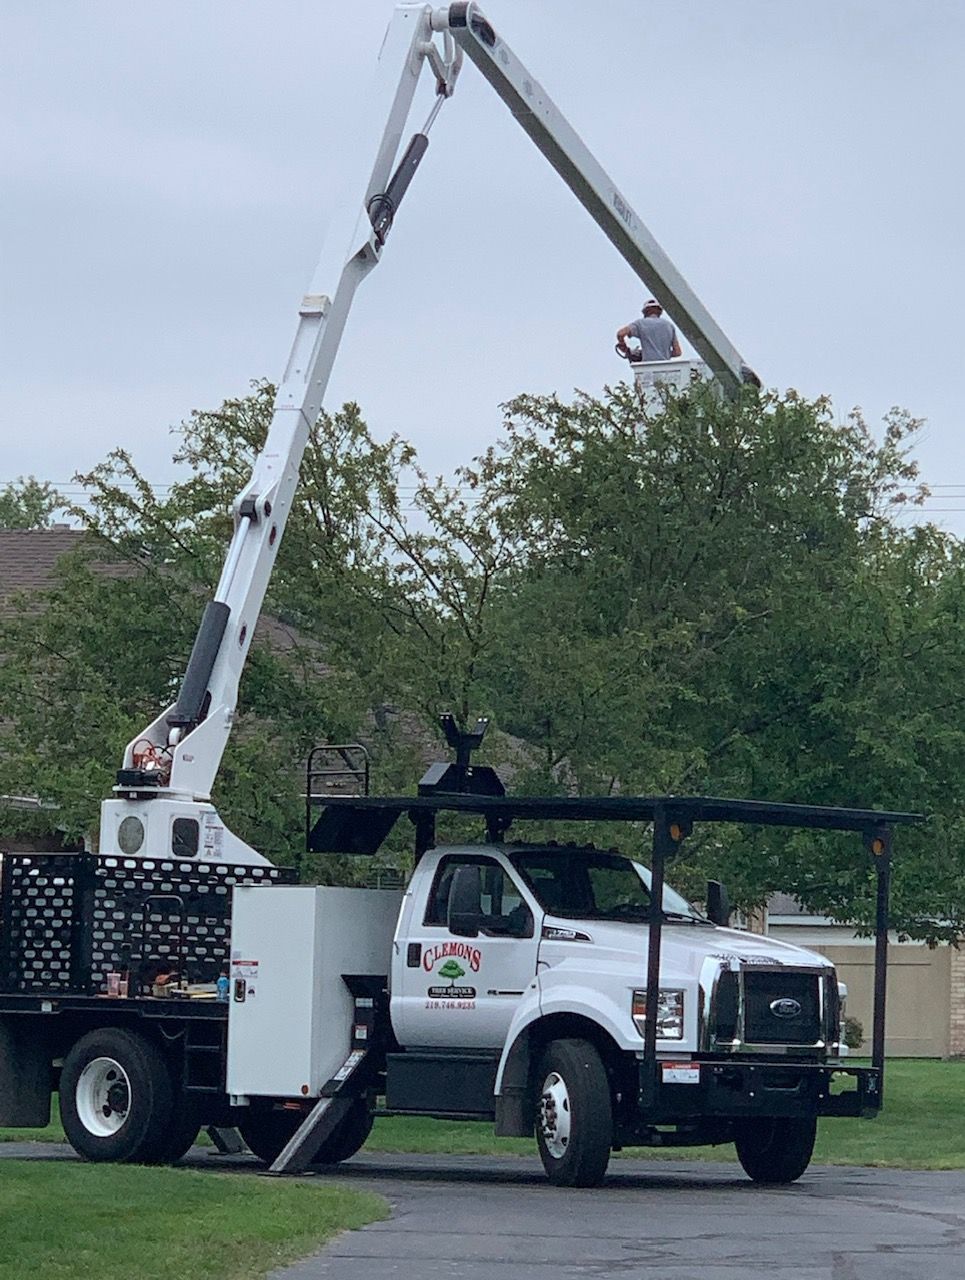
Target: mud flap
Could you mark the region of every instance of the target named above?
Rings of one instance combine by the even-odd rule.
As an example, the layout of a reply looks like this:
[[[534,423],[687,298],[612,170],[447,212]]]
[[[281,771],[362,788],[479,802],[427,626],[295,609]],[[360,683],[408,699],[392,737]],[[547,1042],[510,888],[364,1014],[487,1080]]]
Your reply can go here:
[[[25,1025],[11,1019],[0,1019],[0,1126],[16,1128],[27,1127],[46,1127],[50,1122],[51,1098],[51,1062],[49,1050],[44,1037],[37,1035],[36,1020],[32,1019]]]

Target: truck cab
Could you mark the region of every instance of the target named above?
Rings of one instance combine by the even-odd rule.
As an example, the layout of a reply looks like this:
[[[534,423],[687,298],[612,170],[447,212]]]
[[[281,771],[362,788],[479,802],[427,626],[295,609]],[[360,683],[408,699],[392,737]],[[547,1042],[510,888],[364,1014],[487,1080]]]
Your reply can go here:
[[[404,897],[393,945],[390,1011],[398,1051],[388,1055],[386,1097],[389,1111],[493,1118],[500,1134],[536,1134],[545,1168],[554,1182],[590,1182],[614,1145],[738,1141],[752,1170],[760,1167],[760,1128],[746,1122],[779,1106],[784,1157],[768,1159],[767,1177],[785,1181],[810,1154],[816,1111],[811,1078],[801,1067],[833,1065],[841,1055],[839,989],[833,966],[817,953],[715,924],[667,885],[663,890],[656,1048],[664,1108],[650,1113],[644,1102],[648,946],[653,904],[649,869],[622,853],[586,844],[512,843],[434,847],[422,856]],[[726,1075],[730,1115],[705,1104],[716,1072],[727,1063],[751,1068]],[[596,1076],[596,1098],[579,1098],[581,1083]],[[593,1113],[594,1137],[584,1132],[581,1120]],[[609,1114],[598,1115],[601,1090],[609,1099]],[[773,1147],[773,1117],[766,1144]]]
[[[650,874],[646,866],[620,853],[587,846],[538,843],[494,846],[465,845],[435,849],[422,858],[405,895],[394,942],[390,1007],[394,1032],[401,1045],[458,1045],[501,1050],[510,1038],[556,1010],[579,1008],[627,1052],[642,1049],[648,932],[651,907]],[[658,1050],[675,1056],[769,1046],[816,1057],[840,1052],[839,1013],[833,966],[822,956],[785,943],[716,925],[669,886],[663,888],[662,992],[658,1018]],[[731,982],[724,976],[753,971],[739,1025],[734,1016]],[[770,1009],[783,982],[794,989],[793,1004]],[[454,890],[463,895],[456,911],[450,909]],[[757,1009],[766,994],[771,1002]]]

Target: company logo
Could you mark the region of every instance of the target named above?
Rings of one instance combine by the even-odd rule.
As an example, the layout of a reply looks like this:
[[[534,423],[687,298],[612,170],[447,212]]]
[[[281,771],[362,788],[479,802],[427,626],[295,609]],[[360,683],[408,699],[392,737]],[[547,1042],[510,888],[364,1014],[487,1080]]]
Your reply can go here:
[[[793,1018],[799,1016],[802,1011],[802,1007],[799,1001],[792,998],[780,998],[772,1001],[769,1006],[770,1010],[776,1017],[786,1019]]]
[[[481,964],[481,953],[480,949],[464,942],[444,942],[426,948],[422,957],[422,963],[425,971],[431,973],[438,961],[449,958],[466,962],[473,973],[478,972]]]
[[[459,978],[466,977],[466,972],[456,959],[450,957],[444,961],[438,970],[436,976],[447,979],[450,985],[446,987],[429,987],[427,993],[429,999],[452,1001],[466,1000],[474,1001],[476,997],[475,987],[455,985]]]

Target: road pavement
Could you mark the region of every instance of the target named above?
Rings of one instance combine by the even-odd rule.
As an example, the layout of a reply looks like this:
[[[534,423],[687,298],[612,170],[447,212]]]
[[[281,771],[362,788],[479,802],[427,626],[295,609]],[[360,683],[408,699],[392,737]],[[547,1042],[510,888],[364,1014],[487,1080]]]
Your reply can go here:
[[[844,1167],[814,1167],[793,1187],[770,1189],[750,1184],[737,1165],[614,1159],[604,1186],[593,1190],[564,1190],[548,1185],[536,1160],[362,1155],[339,1169],[339,1179],[384,1195],[393,1207],[392,1219],[341,1236],[315,1257],[276,1273],[272,1280],[582,1280],[613,1277],[625,1280],[743,1280],[743,1276],[773,1280],[956,1280],[965,1274],[965,1172],[927,1173]]]
[[[376,1192],[389,1200],[391,1218],[339,1237],[315,1256],[273,1273],[271,1280],[590,1280],[744,1280],[956,1280],[965,1274],[965,1171],[931,1172],[813,1166],[795,1186],[765,1189],[749,1182],[736,1164],[613,1159],[605,1185],[592,1191],[552,1188],[536,1159],[362,1154],[337,1169],[309,1175]],[[0,1155],[44,1159],[73,1158],[66,1147],[0,1143]],[[187,1161],[198,1167],[251,1170],[249,1157],[222,1157],[196,1148]]]

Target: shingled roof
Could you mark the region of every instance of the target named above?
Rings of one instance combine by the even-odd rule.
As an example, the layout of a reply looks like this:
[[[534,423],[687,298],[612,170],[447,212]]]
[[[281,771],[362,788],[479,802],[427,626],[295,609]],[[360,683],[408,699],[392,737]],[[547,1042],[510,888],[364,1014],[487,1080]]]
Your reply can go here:
[[[83,531],[64,527],[36,530],[0,530],[0,612],[9,611],[7,600],[18,592],[42,590],[49,585],[56,565],[63,555],[74,550],[85,536]]]
[[[60,527],[38,530],[0,530],[0,617],[14,613],[10,598],[20,593],[41,591],[50,586],[58,562],[64,555],[77,549],[88,535],[82,530]],[[295,630],[269,615],[260,615],[256,625],[256,639],[279,652],[288,652],[307,643]],[[129,563],[119,563],[110,559],[98,559],[97,571],[111,577],[128,576],[137,569]],[[328,671],[315,654],[315,665],[321,675]]]

